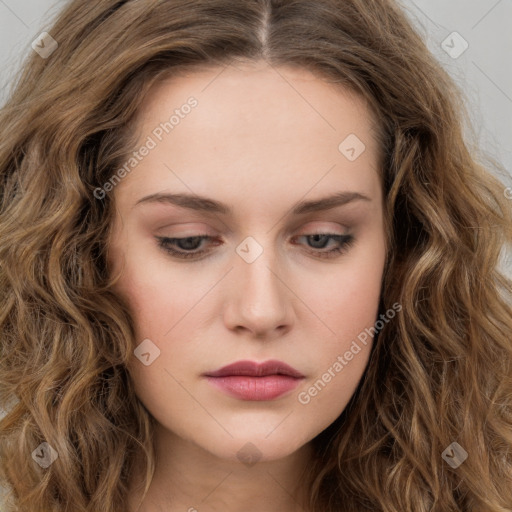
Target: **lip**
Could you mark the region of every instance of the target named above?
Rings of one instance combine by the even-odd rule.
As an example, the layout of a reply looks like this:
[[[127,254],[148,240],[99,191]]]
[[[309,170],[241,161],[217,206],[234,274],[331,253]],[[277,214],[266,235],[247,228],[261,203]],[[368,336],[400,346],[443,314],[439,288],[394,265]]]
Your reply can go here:
[[[243,360],[225,366],[215,371],[204,374],[209,377],[243,376],[258,377],[262,377],[272,375],[280,375],[297,378],[304,378],[304,375],[294,368],[284,362],[277,360],[270,360],[260,363],[248,360]]]
[[[221,368],[215,371],[204,374],[209,383],[232,397],[250,401],[266,401],[275,399],[295,389],[305,376],[297,370],[283,362],[276,360],[271,360],[261,363],[250,361],[239,361]]]

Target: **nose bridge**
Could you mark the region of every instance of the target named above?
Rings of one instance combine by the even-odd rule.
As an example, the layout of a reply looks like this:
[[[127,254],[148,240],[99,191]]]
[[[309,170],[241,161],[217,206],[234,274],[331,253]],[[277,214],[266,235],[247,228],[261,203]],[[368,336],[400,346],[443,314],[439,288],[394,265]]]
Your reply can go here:
[[[268,331],[286,323],[290,305],[287,302],[287,291],[278,260],[277,251],[271,241],[271,236],[259,236],[257,241],[255,237],[248,237],[241,242],[236,250],[238,256],[232,276],[236,284],[230,298],[230,310],[233,315],[230,322],[239,326],[243,326],[253,331]]]
[[[279,301],[282,291],[282,286],[278,277],[278,271],[277,250],[273,246],[270,235],[265,237],[260,236],[257,241],[254,237],[248,237],[238,246],[237,251],[241,260],[237,262],[237,273],[240,280],[243,283],[244,295],[252,298],[253,301]]]

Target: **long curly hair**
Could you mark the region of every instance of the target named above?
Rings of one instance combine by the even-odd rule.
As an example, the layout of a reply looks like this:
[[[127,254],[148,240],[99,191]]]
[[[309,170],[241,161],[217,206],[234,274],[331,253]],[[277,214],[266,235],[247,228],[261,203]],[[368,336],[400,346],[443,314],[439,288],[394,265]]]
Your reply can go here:
[[[512,511],[512,282],[501,265],[512,240],[512,202],[505,197],[503,184],[488,168],[504,169],[462,133],[470,123],[464,95],[427,48],[401,6],[393,0],[70,0],[47,29],[58,45],[51,55],[30,54],[21,67],[0,116],[0,403],[5,415],[0,422],[0,482],[8,491],[4,512],[117,512],[125,510],[129,479],[139,461],[143,461],[144,489],[149,489],[156,456],[152,443],[154,420],[137,398],[126,368],[137,342],[129,307],[112,289],[116,281],[107,264],[108,242],[115,207],[112,192],[99,199],[96,191],[110,180],[134,143],[133,121],[150,86],[183,70],[263,59],[271,65],[304,67],[327,81],[354,90],[366,98],[381,122],[382,174],[390,249],[382,284],[381,308],[400,303],[402,311],[376,335],[368,366],[350,402],[338,419],[313,440],[316,456],[306,477],[311,512],[382,512]],[[447,464],[441,455],[455,441],[469,454],[457,469]],[[35,463],[34,453],[46,441],[59,456],[47,469]]]

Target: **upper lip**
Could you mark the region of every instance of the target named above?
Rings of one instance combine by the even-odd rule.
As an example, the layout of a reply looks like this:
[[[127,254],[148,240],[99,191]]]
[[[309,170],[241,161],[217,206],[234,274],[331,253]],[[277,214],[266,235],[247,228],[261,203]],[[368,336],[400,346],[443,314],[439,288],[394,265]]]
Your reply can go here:
[[[281,361],[275,360],[269,360],[262,363],[246,360],[227,365],[215,371],[206,373],[206,376],[214,377],[235,376],[250,376],[259,377],[271,375],[283,375],[298,378],[302,378],[305,376],[294,368]]]

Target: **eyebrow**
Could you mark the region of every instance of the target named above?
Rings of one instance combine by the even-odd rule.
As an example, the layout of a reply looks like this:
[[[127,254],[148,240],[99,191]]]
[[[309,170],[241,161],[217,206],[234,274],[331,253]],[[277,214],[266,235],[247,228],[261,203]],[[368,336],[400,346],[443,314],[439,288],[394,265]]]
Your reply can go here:
[[[158,203],[171,204],[180,207],[203,212],[227,215],[232,215],[232,209],[225,204],[213,199],[196,195],[180,193],[176,194],[166,193],[155,193],[139,199],[132,208],[141,204]],[[291,214],[295,216],[304,214],[332,209],[358,200],[371,201],[369,197],[358,192],[348,191],[344,191],[319,199],[299,202],[292,209]]]

